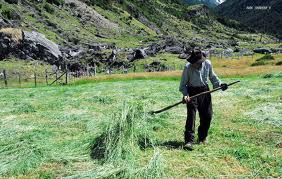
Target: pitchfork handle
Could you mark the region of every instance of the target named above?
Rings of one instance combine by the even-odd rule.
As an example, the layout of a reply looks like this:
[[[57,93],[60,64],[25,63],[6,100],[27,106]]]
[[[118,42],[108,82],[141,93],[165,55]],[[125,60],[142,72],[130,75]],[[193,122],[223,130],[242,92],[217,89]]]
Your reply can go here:
[[[183,100],[182,100],[179,102],[174,104],[160,110],[156,111],[152,111],[149,113],[153,114],[157,114],[168,110],[183,103]],[[192,99],[202,95],[212,93],[221,89],[222,89],[222,86],[219,87],[212,90],[200,93],[189,98]],[[229,86],[230,86],[240,82],[241,81],[237,81],[233,82],[229,84],[226,85]]]

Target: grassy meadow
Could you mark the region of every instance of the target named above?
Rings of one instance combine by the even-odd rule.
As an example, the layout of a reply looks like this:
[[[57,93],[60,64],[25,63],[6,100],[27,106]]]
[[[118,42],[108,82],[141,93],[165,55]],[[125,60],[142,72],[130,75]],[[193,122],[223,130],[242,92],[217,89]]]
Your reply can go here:
[[[124,80],[118,78],[107,81],[100,80],[95,83],[86,83],[86,79],[69,86],[62,86],[31,88],[19,88],[1,89],[0,98],[0,178],[9,178],[13,177],[24,178],[137,178],[190,177],[267,177],[282,177],[282,153],[281,149],[282,135],[281,131],[282,105],[282,76],[281,72],[271,72],[261,75],[248,75],[244,77],[225,77],[221,80],[229,82],[240,79],[241,83],[233,86],[225,92],[213,93],[214,115],[209,135],[209,145],[196,145],[193,151],[182,150],[184,129],[186,117],[186,109],[183,105],[161,114],[150,116],[149,111],[159,109],[180,100],[182,95],[178,92],[179,78],[174,71],[174,76],[164,78],[159,74],[155,74],[154,78],[146,77],[135,80],[128,78]],[[275,71],[280,69],[267,69]],[[221,73],[219,67],[217,72]]]

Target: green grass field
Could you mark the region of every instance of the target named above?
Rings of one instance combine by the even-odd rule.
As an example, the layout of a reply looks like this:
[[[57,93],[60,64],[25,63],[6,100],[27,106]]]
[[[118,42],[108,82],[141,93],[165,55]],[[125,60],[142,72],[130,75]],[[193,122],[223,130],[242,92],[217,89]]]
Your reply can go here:
[[[161,108],[180,100],[182,96],[178,91],[179,79],[173,79],[161,80],[155,79],[100,82],[77,85],[18,89],[0,89],[0,178],[16,177],[21,178],[99,178],[103,177],[114,178],[126,178],[201,177],[221,177],[225,176],[232,177],[282,177],[282,153],[281,149],[282,137],[281,123],[282,115],[282,78],[281,73],[272,73],[272,74],[241,78],[242,82],[234,86],[225,92],[218,92],[213,94],[214,116],[209,135],[209,145],[196,145],[194,151],[186,151],[182,149],[184,127],[186,116],[186,109],[183,105],[159,115],[151,116],[147,112]],[[97,158],[97,151],[92,146],[98,143],[101,136],[109,144],[105,144],[107,153],[101,158]],[[231,82],[238,78],[223,78],[223,81]]]

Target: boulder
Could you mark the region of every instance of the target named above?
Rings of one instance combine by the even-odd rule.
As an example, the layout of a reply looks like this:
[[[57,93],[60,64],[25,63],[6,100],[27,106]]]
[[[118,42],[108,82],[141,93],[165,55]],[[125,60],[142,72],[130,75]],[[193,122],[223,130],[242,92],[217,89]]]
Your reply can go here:
[[[131,62],[139,59],[143,59],[147,57],[147,55],[144,49],[136,49],[133,53],[133,54],[128,55],[128,58],[127,59]]]
[[[145,64],[144,67],[147,72],[163,71],[165,71],[169,70],[169,67],[165,65],[165,64],[158,60],[157,61],[153,61],[153,62],[149,64]]]
[[[170,46],[172,47],[169,46],[165,48],[165,51],[169,53],[176,54],[180,54],[184,52],[184,49],[182,47],[178,46]]]
[[[0,15],[0,28],[6,27],[8,25],[6,21],[5,23],[5,21]]]
[[[150,45],[145,49],[145,51],[147,55],[151,55],[151,56],[155,55],[159,52],[164,48],[165,48],[165,46],[160,44],[154,43]]]
[[[113,44],[97,43],[89,43],[85,44],[87,45],[89,49],[93,49],[95,51],[100,51],[108,49],[112,49],[115,48],[115,45]]]
[[[254,55],[254,52],[247,49],[243,49],[239,51],[240,55],[243,56],[250,56]]]
[[[257,48],[253,50],[255,53],[262,53],[260,54],[272,53],[272,51],[268,48]]]
[[[60,50],[59,49],[58,45],[51,41],[46,38],[43,34],[36,32],[35,31],[31,32],[24,31],[23,34],[23,44],[22,44],[24,51],[30,52],[28,53],[31,54],[33,58],[40,58],[52,64],[54,63],[62,57],[62,54]]]
[[[274,53],[282,53],[282,48],[271,48],[271,51]]]
[[[189,56],[189,54],[185,53],[183,53],[179,55],[178,58],[183,59],[187,59]]]

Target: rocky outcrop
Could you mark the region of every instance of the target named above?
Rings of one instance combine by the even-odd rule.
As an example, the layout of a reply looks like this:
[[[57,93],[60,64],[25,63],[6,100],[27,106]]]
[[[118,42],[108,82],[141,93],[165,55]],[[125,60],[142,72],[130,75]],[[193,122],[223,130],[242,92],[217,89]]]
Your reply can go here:
[[[62,54],[57,44],[47,39],[44,35],[37,32],[31,32],[21,31],[20,29],[8,28],[0,30],[0,44],[1,54],[0,58],[2,59],[10,55],[13,55],[21,59],[36,59],[45,61],[51,64],[60,64],[62,58]]]
[[[108,29],[116,29],[118,28],[118,24],[112,22],[107,19],[100,14],[92,8],[83,2],[75,0],[65,0],[65,4],[70,6],[73,11],[71,12],[78,17],[80,17],[81,21],[88,24],[91,23],[99,26],[100,27]]]

